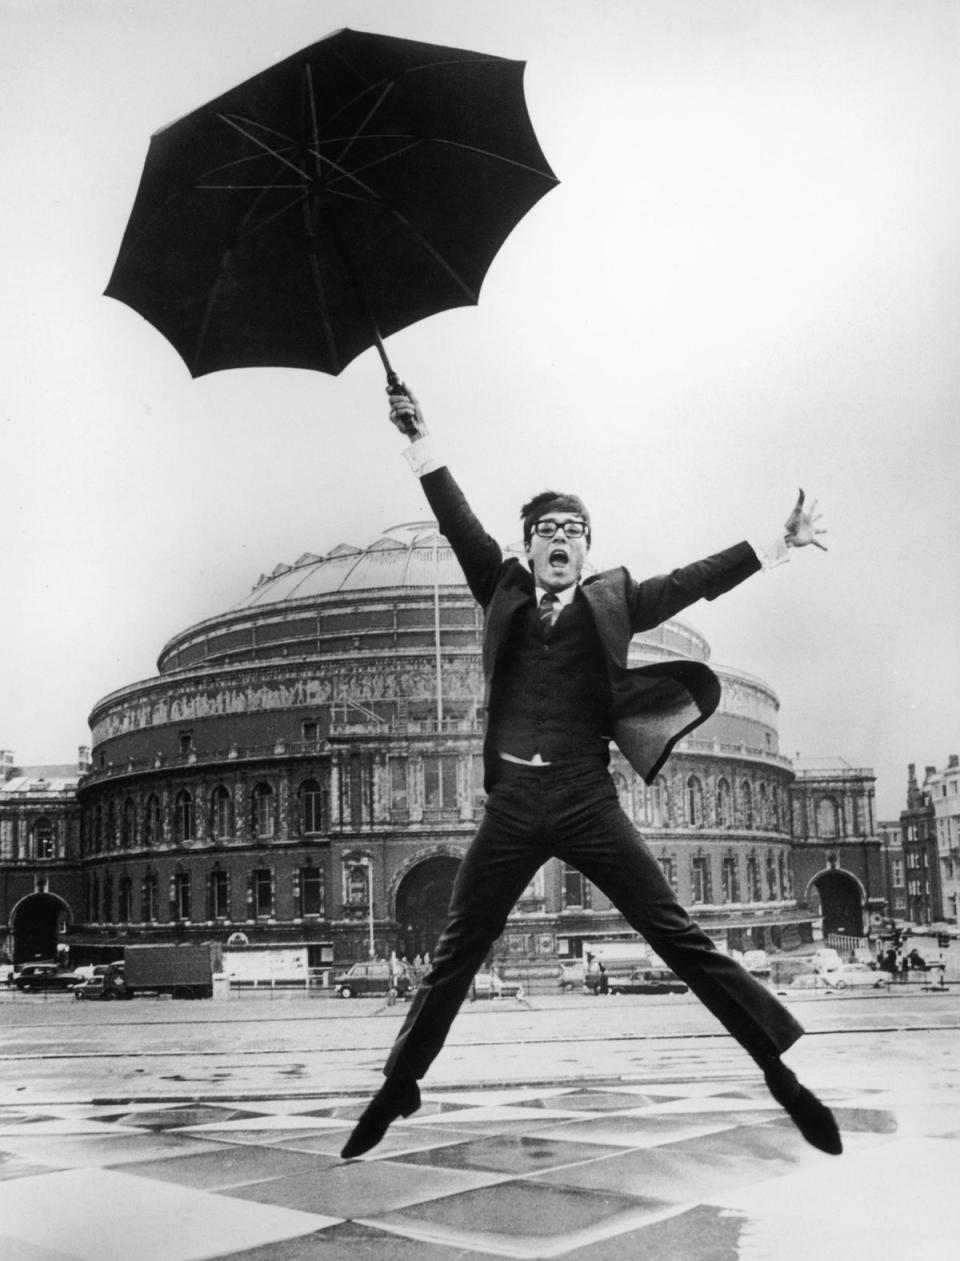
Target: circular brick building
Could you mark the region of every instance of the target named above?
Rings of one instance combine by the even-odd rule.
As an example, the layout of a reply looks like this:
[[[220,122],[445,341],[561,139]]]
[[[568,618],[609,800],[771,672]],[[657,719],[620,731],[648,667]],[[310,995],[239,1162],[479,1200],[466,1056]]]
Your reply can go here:
[[[91,711],[92,765],[80,788],[83,940],[184,940],[241,934],[249,942],[307,944],[312,965],[396,952],[412,959],[434,948],[454,874],[482,811],[481,616],[446,540],[429,523],[397,527],[365,549],[343,545],[323,556],[308,554],[265,575],[236,607],[176,634],[160,652],[157,676],[105,696]],[[718,713],[679,746],[655,784],[647,787],[615,751],[611,767],[623,805],[645,835],[682,900],[705,926],[733,946],[776,943],[811,917],[797,911],[791,876],[788,790],[794,771],[777,749],[777,697],[763,680],[715,666],[724,688]],[[630,933],[618,914],[579,874],[554,859],[527,888],[497,947],[498,957],[529,966],[580,953],[584,941]],[[636,664],[664,657],[709,658],[704,638],[676,619],[634,641],[631,655]]]

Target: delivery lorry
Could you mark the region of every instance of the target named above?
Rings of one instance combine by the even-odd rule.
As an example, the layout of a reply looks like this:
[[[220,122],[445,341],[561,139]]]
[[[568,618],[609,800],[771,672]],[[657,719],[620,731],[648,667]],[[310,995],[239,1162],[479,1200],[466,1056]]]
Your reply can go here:
[[[130,945],[125,948],[122,969],[117,966],[115,981],[118,997],[131,998],[138,994],[167,994],[176,999],[212,998],[213,992],[213,977],[223,971],[222,946],[218,943],[175,945]],[[105,990],[110,984],[109,978],[105,977],[104,984]]]

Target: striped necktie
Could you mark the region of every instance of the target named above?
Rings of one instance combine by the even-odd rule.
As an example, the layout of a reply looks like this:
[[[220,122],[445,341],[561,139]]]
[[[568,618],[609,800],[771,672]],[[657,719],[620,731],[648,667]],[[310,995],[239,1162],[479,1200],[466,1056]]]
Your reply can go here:
[[[545,592],[541,597],[538,608],[538,614],[545,631],[550,631],[559,613],[559,604],[558,597],[550,592]]]

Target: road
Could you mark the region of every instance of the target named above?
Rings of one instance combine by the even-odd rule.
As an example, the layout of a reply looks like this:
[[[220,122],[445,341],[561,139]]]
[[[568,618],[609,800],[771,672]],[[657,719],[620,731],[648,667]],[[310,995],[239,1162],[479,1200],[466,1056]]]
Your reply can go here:
[[[69,995],[3,995],[0,999],[0,1104],[53,1101],[276,1097],[335,1092],[365,1094],[372,1089],[406,1009],[374,999],[352,1000],[247,994],[221,1002],[186,1003],[145,997],[129,1003],[77,1003]],[[748,1059],[691,995],[595,997],[573,994],[466,1004],[428,1078],[433,1086],[533,1084],[555,1081],[669,1080],[754,1075]],[[960,1028],[960,988],[933,993],[917,987],[844,995],[801,994],[786,1000],[809,1034],[790,1053],[789,1060],[799,1073],[815,1049],[818,1066],[836,1050],[838,1074],[855,1048],[875,1059],[887,1041],[903,1030],[943,1035]]]

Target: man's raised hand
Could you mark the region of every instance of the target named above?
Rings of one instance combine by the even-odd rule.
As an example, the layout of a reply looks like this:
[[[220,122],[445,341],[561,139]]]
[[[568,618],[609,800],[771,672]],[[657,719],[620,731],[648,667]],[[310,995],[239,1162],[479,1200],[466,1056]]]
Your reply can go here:
[[[817,503],[815,499],[808,509],[804,509],[805,493],[800,489],[796,503],[785,524],[785,542],[788,547],[803,547],[811,544],[825,551],[828,550],[824,544],[820,542],[816,536],[826,533],[825,529],[815,526],[822,514],[815,512]]]
[[[427,435],[428,431],[418,402],[406,386],[398,382],[388,390],[388,398],[390,405],[390,420],[398,430],[413,441]]]

